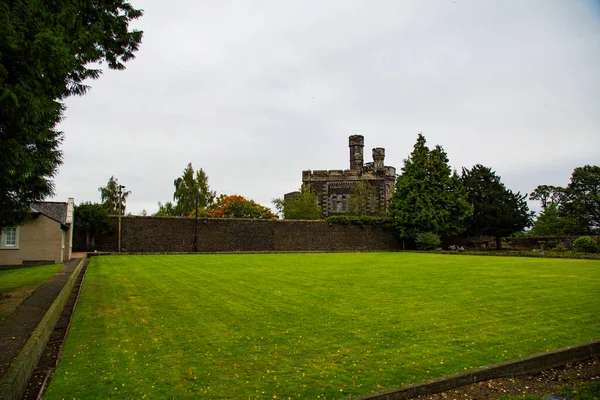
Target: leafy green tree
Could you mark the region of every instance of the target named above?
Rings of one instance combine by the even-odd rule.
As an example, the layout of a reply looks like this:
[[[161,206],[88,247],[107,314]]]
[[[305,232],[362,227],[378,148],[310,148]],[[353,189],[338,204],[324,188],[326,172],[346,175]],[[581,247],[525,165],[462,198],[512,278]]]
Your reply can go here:
[[[264,219],[277,219],[278,217],[272,213],[270,209],[255,202],[238,195],[225,195],[223,194],[218,197],[216,201],[198,213],[200,215],[212,218],[241,218]],[[193,210],[190,216],[193,216]]]
[[[575,221],[560,212],[557,204],[548,204],[537,217],[533,224],[532,228],[528,233],[529,236],[562,236],[576,234],[582,230]]]
[[[88,66],[106,62],[109,68],[121,70],[125,68],[124,63],[133,58],[142,38],[142,32],[129,29],[129,23],[143,15],[124,0],[108,0],[100,2],[87,2],[31,0],[27,1],[0,1],[0,155],[0,228],[17,225],[27,217],[29,203],[39,201],[53,193],[54,188],[51,180],[62,161],[62,154],[59,148],[64,134],[55,128],[62,118],[65,107],[63,102],[68,96],[85,94],[89,87],[83,83],[87,79],[97,79],[102,71]]]
[[[473,208],[473,214],[467,221],[467,232],[471,235],[487,235],[495,237],[497,249],[501,249],[501,238],[507,236],[531,226],[533,215],[529,210],[526,200],[527,194],[514,193],[504,185],[494,171],[490,168],[477,164],[470,170],[463,168],[462,175],[462,181],[467,192],[469,202]]]
[[[363,216],[369,214],[369,206],[374,199],[376,192],[374,187],[369,183],[362,178],[351,190],[351,195],[348,202],[348,207],[350,214]]]
[[[443,237],[460,233],[465,230],[465,221],[472,213],[472,209],[467,200],[467,195],[463,185],[458,175],[449,168],[447,156],[442,147],[438,145],[432,151],[427,147],[425,137],[419,133],[417,141],[409,158],[405,160],[401,175],[397,178],[390,206],[390,214],[401,237],[406,238],[416,238],[417,234],[429,232]]]
[[[529,200],[537,200],[541,202],[542,209],[545,209],[549,206],[554,205],[558,206],[560,205],[565,194],[565,189],[561,187],[557,186],[545,185],[540,185],[529,195]]]
[[[600,230],[600,167],[596,166],[586,165],[586,166],[577,168],[573,171],[569,185],[565,189],[565,198],[562,205],[561,210],[565,215],[576,221],[587,232],[592,233]]]
[[[183,172],[182,176],[174,180],[175,191],[173,197],[177,202],[175,209],[176,214],[180,216],[186,216],[196,209],[196,202],[198,199],[198,208],[204,208],[211,204],[216,196],[215,192],[210,191],[207,174],[202,168],[195,172],[190,162]]]
[[[101,194],[101,201],[104,206],[111,215],[119,215],[117,214],[125,215],[126,203],[126,198],[130,195],[131,191],[124,191],[124,186],[120,185],[117,179],[111,176],[106,186],[98,188]]]
[[[159,210],[155,213],[151,215],[154,216],[160,216],[164,217],[169,216],[178,216],[178,214],[172,202],[166,202],[164,205],[160,202],[158,202]]]
[[[287,200],[280,198],[273,199],[272,202],[278,211],[278,212],[282,214],[284,219],[295,220],[316,220],[321,218],[322,212],[321,207],[318,206],[318,199],[316,194],[311,193],[309,189],[305,189],[300,191],[297,195],[293,196]]]
[[[569,184],[564,188],[556,186],[540,185],[530,195],[530,200],[539,200],[542,204],[542,208],[547,209],[553,204],[557,207],[549,212],[548,217],[541,220],[541,226],[536,222],[535,230],[539,232],[548,232],[545,226],[542,230],[542,225],[554,220],[552,224],[559,232],[563,230],[567,233],[577,235],[594,233],[600,230],[600,166],[587,165],[574,169]]]
[[[84,202],[74,208],[74,216],[75,226],[79,229],[83,229],[86,233],[86,248],[89,250],[93,250],[95,246],[95,238],[101,236],[108,234],[114,231],[115,227],[111,224],[108,212],[104,205],[97,203]]]

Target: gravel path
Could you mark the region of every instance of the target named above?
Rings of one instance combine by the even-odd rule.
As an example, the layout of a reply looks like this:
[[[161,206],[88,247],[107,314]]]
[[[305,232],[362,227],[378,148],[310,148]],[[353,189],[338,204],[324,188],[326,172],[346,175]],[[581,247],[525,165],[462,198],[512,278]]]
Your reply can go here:
[[[453,390],[426,396],[420,396],[415,399],[440,400],[493,399],[498,399],[504,396],[516,396],[523,397],[527,395],[546,396],[558,392],[561,388],[570,387],[577,387],[590,382],[600,382],[600,356],[585,361],[569,364],[563,367],[555,368],[533,374],[529,374],[508,378],[500,378],[468,385]]]

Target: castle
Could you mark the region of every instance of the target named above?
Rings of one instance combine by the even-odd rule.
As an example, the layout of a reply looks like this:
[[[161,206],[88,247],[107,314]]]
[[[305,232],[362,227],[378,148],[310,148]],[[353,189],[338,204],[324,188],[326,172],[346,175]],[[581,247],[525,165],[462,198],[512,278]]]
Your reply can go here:
[[[350,162],[350,169],[344,170],[306,170],[302,172],[302,190],[309,190],[318,195],[318,204],[321,208],[323,217],[342,214],[349,212],[349,201],[353,194],[353,190],[359,183],[363,182],[370,185],[372,189],[372,194],[366,204],[366,213],[371,215],[386,212],[391,199],[396,178],[396,168],[384,165],[385,148],[376,148],[372,149],[373,162],[364,163],[363,159],[364,137],[360,135],[349,136]]]

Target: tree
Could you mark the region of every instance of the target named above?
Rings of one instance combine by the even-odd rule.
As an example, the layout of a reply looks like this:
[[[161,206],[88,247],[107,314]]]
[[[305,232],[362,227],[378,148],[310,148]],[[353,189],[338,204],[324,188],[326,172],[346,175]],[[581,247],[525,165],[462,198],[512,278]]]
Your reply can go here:
[[[600,230],[600,167],[596,166],[586,165],[586,166],[577,168],[573,171],[569,185],[565,189],[565,197],[562,204],[561,211],[572,219],[579,222],[577,223],[590,233]]]
[[[500,178],[491,168],[477,164],[470,170],[463,168],[462,173],[462,181],[467,192],[469,202],[473,208],[473,214],[467,221],[467,231],[469,235],[487,235],[495,237],[497,249],[501,249],[501,238],[522,230],[531,225],[534,212],[530,212],[526,200],[527,194],[514,193],[505,187]]]
[[[40,201],[53,193],[54,188],[51,180],[62,162],[62,154],[59,148],[63,137],[62,132],[56,130],[57,123],[62,119],[65,108],[63,100],[72,95],[84,95],[89,88],[83,81],[98,78],[102,70],[86,67],[106,62],[109,68],[121,70],[125,68],[124,63],[132,59],[142,39],[142,31],[129,30],[129,23],[142,15],[142,11],[135,9],[124,0],[109,0],[101,2],[85,2],[32,0],[28,1],[0,1],[0,155],[0,228],[17,225],[28,216],[28,207],[31,202]]]
[[[180,216],[185,216],[196,209],[196,200],[199,208],[204,208],[211,204],[216,196],[216,192],[211,192],[208,185],[208,177],[202,168],[195,172],[190,162],[183,172],[183,176],[174,180],[175,191],[173,197],[177,202],[175,209],[176,214]]]
[[[535,232],[545,232],[552,227],[558,229],[557,234],[561,231],[574,235],[594,233],[600,229],[600,166],[585,165],[574,169],[569,184],[564,188],[556,186],[540,185],[530,195],[530,200],[540,200],[545,210],[555,204],[556,210],[550,210],[550,213],[541,220],[541,227],[536,220]]]
[[[363,216],[368,214],[369,206],[373,200],[376,192],[373,186],[362,178],[351,190],[351,195],[348,202],[348,208],[350,213],[354,215],[358,215]]]
[[[111,176],[106,186],[98,188],[101,194],[101,201],[103,205],[107,210],[109,214],[116,215],[125,215],[126,203],[126,198],[130,195],[131,191],[123,191],[124,187],[118,183],[118,180]]]
[[[561,187],[557,186],[545,185],[540,185],[529,195],[529,200],[539,200],[541,203],[542,209],[546,209],[548,206],[561,204],[565,194],[565,189]]]
[[[159,216],[163,217],[168,216],[178,216],[177,212],[175,208],[172,203],[173,202],[166,202],[164,205],[160,202],[158,202],[159,210],[155,213],[151,215],[155,216]]]
[[[550,203],[543,209],[534,222],[532,228],[529,232],[529,236],[562,236],[576,234],[582,231],[582,228],[574,221],[567,216],[561,213],[557,204]]]
[[[312,193],[307,189],[301,190],[295,195],[287,199],[276,198],[272,200],[272,202],[280,214],[282,214],[284,219],[295,220],[316,220],[321,218],[322,212],[321,207],[318,206],[318,200],[317,195]]]
[[[101,236],[111,233],[114,229],[114,225],[111,224],[108,212],[104,205],[97,203],[82,203],[74,208],[74,217],[75,225],[86,232],[86,248],[91,251],[95,246],[95,238]]]
[[[401,237],[406,238],[415,238],[417,234],[429,232],[442,236],[447,236],[462,233],[465,229],[465,219],[472,214],[472,208],[467,201],[467,195],[463,185],[456,172],[452,172],[448,164],[448,158],[442,147],[438,145],[432,151],[427,147],[425,137],[419,133],[417,141],[409,158],[405,160],[401,175],[397,178],[390,206],[390,214]]]
[[[200,210],[199,215],[205,216],[211,218],[241,218],[264,219],[277,219],[278,217],[272,213],[270,209],[238,195],[225,195],[223,194],[213,203],[206,208],[207,209]],[[191,211],[190,216],[194,216],[194,211]]]

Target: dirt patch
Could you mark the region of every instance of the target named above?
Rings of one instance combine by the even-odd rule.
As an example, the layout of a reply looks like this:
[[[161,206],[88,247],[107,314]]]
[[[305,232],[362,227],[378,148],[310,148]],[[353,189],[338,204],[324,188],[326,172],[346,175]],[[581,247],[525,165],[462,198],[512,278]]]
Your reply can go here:
[[[472,384],[436,394],[416,397],[415,399],[438,400],[444,400],[459,399],[463,400],[472,399],[497,399],[507,396],[543,396],[559,392],[561,389],[569,387],[576,388],[591,382],[600,382],[600,357],[595,357],[582,362],[570,363],[562,367],[542,371],[538,373],[522,375],[509,378],[499,378]]]
[[[8,292],[0,293],[0,323],[4,320],[36,289],[36,287],[30,288],[20,289]]]

